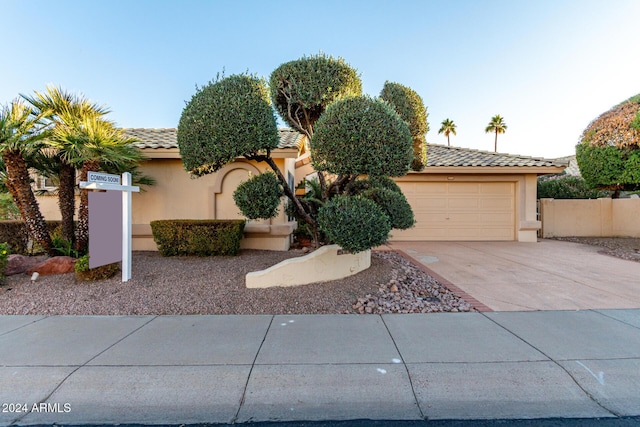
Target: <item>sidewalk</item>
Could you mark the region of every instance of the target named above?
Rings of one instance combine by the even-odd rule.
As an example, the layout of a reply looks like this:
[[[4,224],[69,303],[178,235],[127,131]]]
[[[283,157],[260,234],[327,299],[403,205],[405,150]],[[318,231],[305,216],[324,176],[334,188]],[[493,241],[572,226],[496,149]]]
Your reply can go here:
[[[388,420],[583,417],[640,416],[640,309],[628,310],[461,313],[417,315],[165,316],[73,316],[0,316],[0,425],[116,423],[223,423],[274,420],[384,419]]]

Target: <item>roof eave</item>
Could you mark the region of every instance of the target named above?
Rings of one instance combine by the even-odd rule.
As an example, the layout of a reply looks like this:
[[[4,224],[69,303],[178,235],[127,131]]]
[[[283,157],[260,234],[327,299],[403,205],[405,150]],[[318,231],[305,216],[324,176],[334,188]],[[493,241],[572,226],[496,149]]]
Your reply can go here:
[[[418,172],[414,171],[410,171],[409,174],[458,174],[462,173],[467,174],[536,174],[540,175],[561,173],[565,168],[565,166],[481,166],[428,166],[422,171]]]
[[[144,155],[147,160],[156,159],[181,159],[180,153],[178,148],[139,148],[140,152]],[[278,148],[271,151],[271,158],[297,158],[298,154],[298,148]]]

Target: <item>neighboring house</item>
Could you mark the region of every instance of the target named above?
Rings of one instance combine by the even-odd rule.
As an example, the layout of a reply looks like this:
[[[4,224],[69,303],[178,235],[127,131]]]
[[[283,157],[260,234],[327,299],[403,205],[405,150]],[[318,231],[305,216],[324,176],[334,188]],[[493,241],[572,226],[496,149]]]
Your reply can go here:
[[[564,171],[565,174],[573,176],[581,176],[580,170],[577,162],[576,155],[571,155],[562,157],[553,159],[554,162],[561,163],[568,165]]]
[[[423,172],[411,172],[407,175],[396,179],[414,210],[417,225],[409,230],[393,230],[391,240],[497,240],[535,242],[540,224],[536,219],[536,195],[537,175],[561,173],[566,164],[550,160],[437,145],[428,145],[428,165]],[[140,165],[142,172],[156,179],[157,184],[133,196],[133,250],[156,250],[149,222],[158,219],[233,219],[242,217],[232,198],[233,193],[239,183],[247,179],[250,174],[257,174],[269,169],[267,165],[239,158],[216,173],[193,180],[184,169],[179,154],[176,129],[126,129],[127,134],[138,139],[137,145],[149,160]],[[271,153],[292,188],[304,178],[314,174],[305,137],[290,129],[280,129],[280,146]],[[278,217],[270,220],[247,223],[242,248],[287,250],[295,225],[281,209]],[[54,201],[49,201],[50,209],[42,209],[48,219],[60,218]]]

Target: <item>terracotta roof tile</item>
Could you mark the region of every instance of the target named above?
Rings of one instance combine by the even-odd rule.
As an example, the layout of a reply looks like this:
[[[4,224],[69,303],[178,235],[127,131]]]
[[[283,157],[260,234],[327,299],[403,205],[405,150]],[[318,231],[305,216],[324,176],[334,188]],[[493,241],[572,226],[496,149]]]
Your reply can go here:
[[[560,166],[566,166],[566,163],[559,162],[555,160],[517,155],[484,151],[465,148],[444,146],[442,145],[429,144],[427,148],[427,167],[444,167],[463,166],[486,167],[537,167]]]
[[[463,166],[486,167],[533,167],[566,166],[567,162],[560,159],[547,159],[484,151],[457,147],[429,144],[427,151],[428,156],[427,167],[458,167]],[[140,140],[134,146],[144,149],[177,148],[177,128],[128,128],[124,130],[127,136]],[[301,134],[291,129],[278,129],[280,140],[279,148],[299,148],[304,139]]]
[[[139,140],[132,145],[142,149],[178,148],[177,139],[177,128],[127,128],[123,130],[127,136]],[[290,129],[278,129],[280,137],[280,142],[277,148],[298,148],[303,139],[302,135]]]

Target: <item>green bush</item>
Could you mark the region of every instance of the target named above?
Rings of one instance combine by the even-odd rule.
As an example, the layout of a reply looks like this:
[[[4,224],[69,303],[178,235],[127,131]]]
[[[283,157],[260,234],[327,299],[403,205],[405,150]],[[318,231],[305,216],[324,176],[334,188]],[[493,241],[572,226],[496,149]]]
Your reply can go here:
[[[313,164],[316,170],[339,174],[345,174],[377,176],[404,176],[408,171],[413,158],[413,144],[408,125],[388,103],[367,97],[354,97],[338,101],[328,106],[325,112],[318,121],[311,142],[313,153]]]
[[[336,196],[327,202],[318,212],[318,221],[319,227],[332,242],[341,246],[343,250],[353,253],[358,253],[383,244],[387,241],[391,227],[389,218],[380,207],[372,201],[361,196]]]
[[[408,123],[413,141],[414,156],[411,165],[411,169],[417,171],[423,170],[426,165],[426,140],[425,136],[429,129],[427,119],[427,111],[422,99],[415,91],[408,87],[400,84],[386,81],[379,97],[392,105],[402,119]]]
[[[89,255],[87,254],[77,259],[74,267],[76,279],[80,281],[94,281],[105,280],[111,278],[120,270],[119,263],[113,263],[104,265],[94,268],[89,268]]]
[[[640,165],[640,149],[620,149],[613,146],[599,147],[580,144],[576,148],[576,158],[578,162],[582,176],[589,187],[614,190],[618,189],[630,191],[637,190],[640,186],[640,173],[637,166]]]
[[[552,175],[538,178],[537,191],[537,195],[538,199],[543,198],[568,199],[591,199],[607,197],[610,193],[606,191],[589,188],[584,179],[580,177],[568,175]]]
[[[5,243],[0,243],[0,284],[4,283],[5,278],[4,273],[5,269],[7,265],[9,253],[9,247],[8,243],[4,242]]]
[[[284,63],[272,72],[269,82],[271,98],[276,109],[284,121],[291,127],[300,131],[308,130],[314,127],[316,122],[330,104],[338,100],[354,96],[361,96],[363,86],[356,70],[340,58],[337,59],[321,54]]]
[[[378,188],[374,187],[362,193],[362,196],[375,202],[387,215],[390,220],[391,228],[396,229],[407,229],[413,227],[415,223],[413,212],[411,207],[403,193],[394,191],[384,188]]]
[[[400,188],[395,181],[388,177],[384,176],[374,177],[356,180],[350,183],[346,188],[346,195],[354,195],[361,194],[366,191],[372,188],[383,188],[398,193],[402,193]]]
[[[266,81],[247,75],[232,75],[198,89],[182,112],[177,131],[177,141],[185,169],[195,176],[202,176],[216,171],[238,157],[278,147],[279,139],[275,115],[271,106]]]
[[[20,220],[21,216],[19,210],[15,204],[12,196],[8,193],[0,193],[0,220]]]
[[[243,235],[245,221],[241,220],[158,220],[151,222],[152,234],[160,252],[163,256],[188,255],[206,256],[217,255],[237,255],[240,249],[240,241]]]
[[[42,251],[38,244],[30,245],[30,240],[26,225],[23,221],[0,221],[0,242],[6,242],[9,244],[10,252],[14,254],[31,255],[42,253]],[[61,221],[46,221],[51,234],[58,227],[61,225]]]
[[[234,201],[245,217],[252,220],[259,219],[268,219],[276,216],[284,192],[276,175],[272,172],[266,172],[259,175],[255,175],[239,185],[233,195]]]

